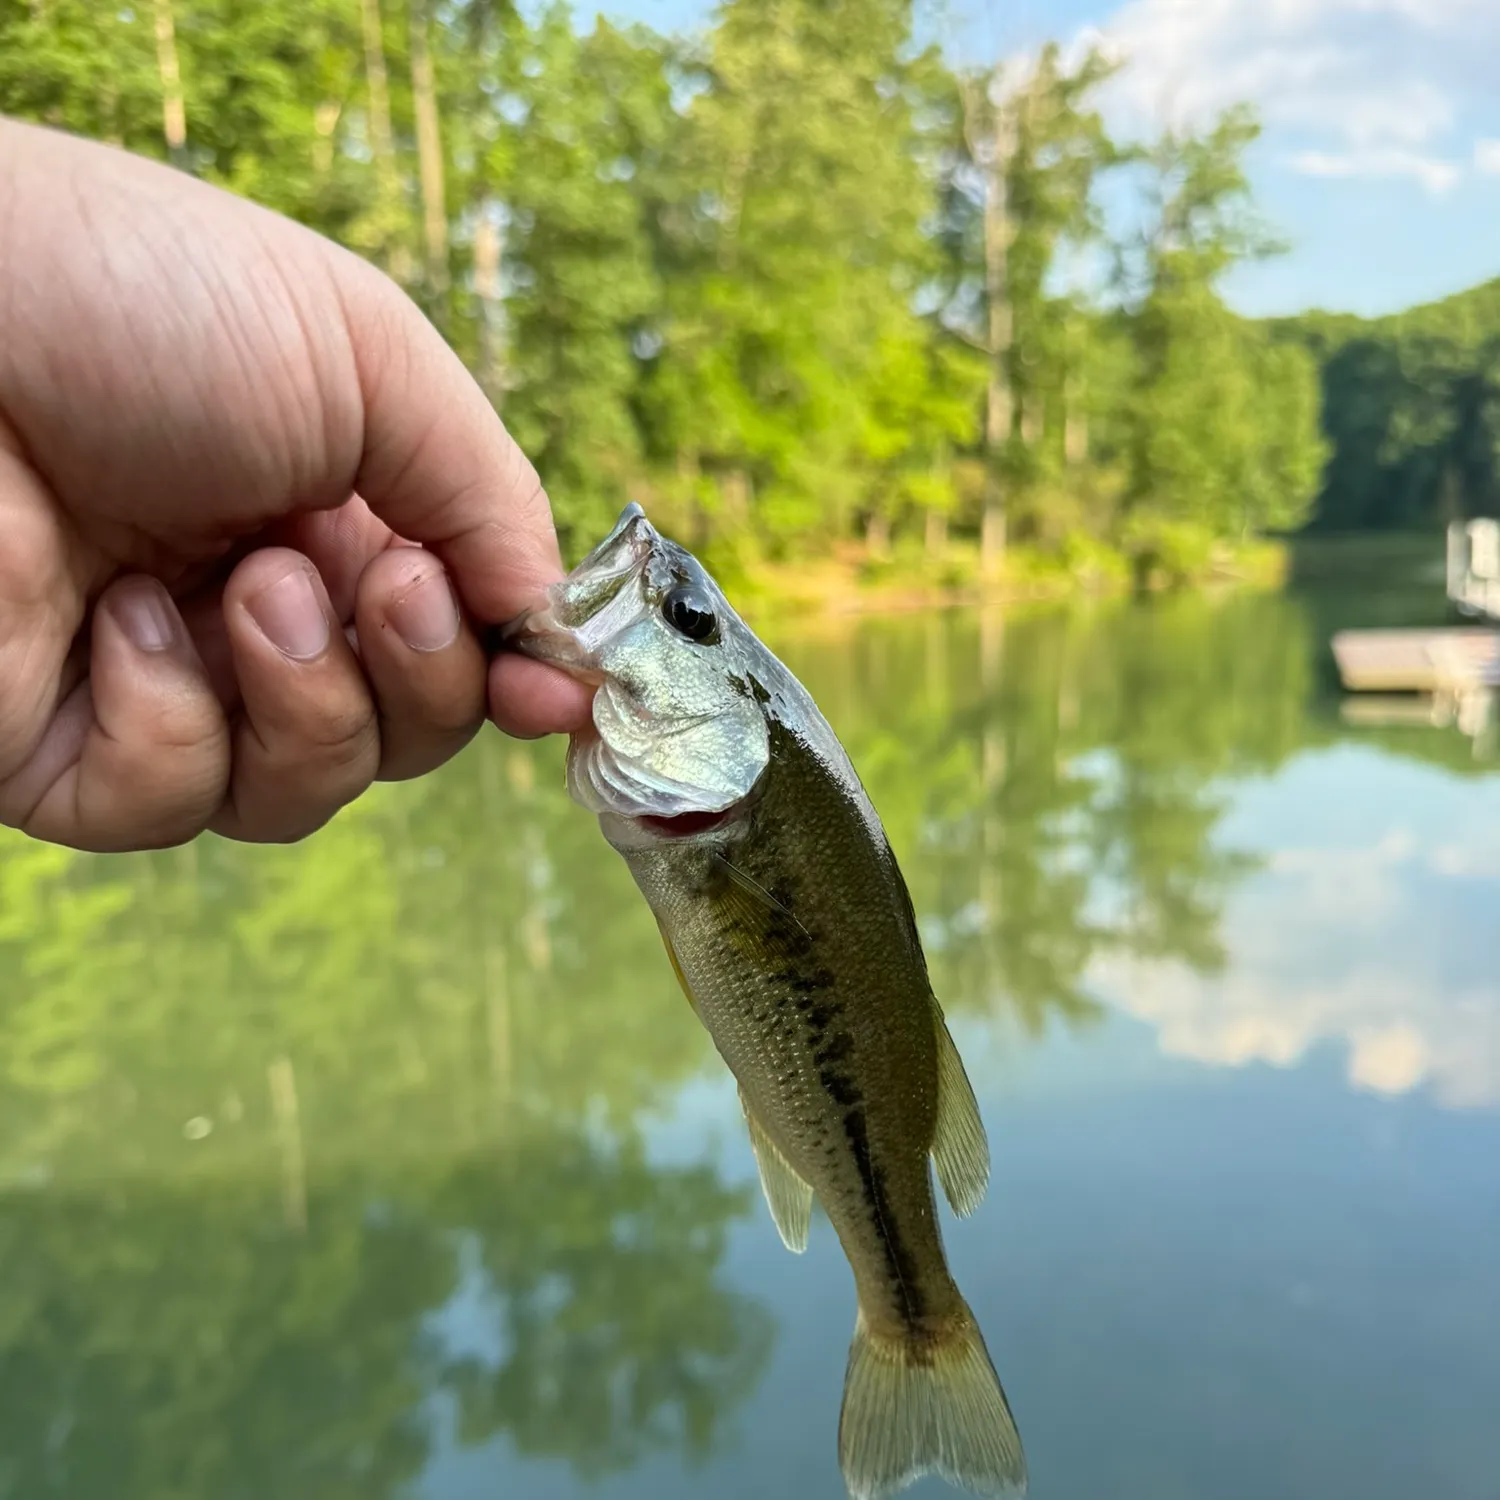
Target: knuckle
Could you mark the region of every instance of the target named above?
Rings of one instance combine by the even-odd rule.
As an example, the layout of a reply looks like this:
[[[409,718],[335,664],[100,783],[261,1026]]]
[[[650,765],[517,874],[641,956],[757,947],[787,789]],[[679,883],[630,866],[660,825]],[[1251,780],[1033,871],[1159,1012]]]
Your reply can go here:
[[[148,747],[152,757],[171,762],[199,760],[206,755],[227,754],[227,727],[215,703],[209,698],[196,696],[171,700],[157,708]]]
[[[368,705],[327,705],[304,726],[302,737],[305,747],[323,771],[340,771],[358,768],[373,757],[377,749],[377,737],[373,710]]]

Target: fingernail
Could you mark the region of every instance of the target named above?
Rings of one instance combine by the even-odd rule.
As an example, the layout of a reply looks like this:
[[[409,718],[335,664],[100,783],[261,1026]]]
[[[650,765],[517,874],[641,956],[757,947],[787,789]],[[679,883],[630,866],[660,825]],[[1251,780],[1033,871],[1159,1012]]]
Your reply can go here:
[[[277,649],[294,660],[307,661],[319,656],[327,647],[330,639],[330,626],[310,573],[302,568],[297,568],[249,598],[245,604],[258,627]]]
[[[138,578],[121,584],[110,597],[108,608],[127,638],[141,651],[155,653],[168,649],[176,641],[178,632],[174,608],[164,587],[154,579]]]
[[[445,574],[438,568],[421,575],[393,600],[388,611],[390,620],[405,643],[412,649],[423,652],[437,651],[451,644],[458,635],[460,620],[457,604]]]

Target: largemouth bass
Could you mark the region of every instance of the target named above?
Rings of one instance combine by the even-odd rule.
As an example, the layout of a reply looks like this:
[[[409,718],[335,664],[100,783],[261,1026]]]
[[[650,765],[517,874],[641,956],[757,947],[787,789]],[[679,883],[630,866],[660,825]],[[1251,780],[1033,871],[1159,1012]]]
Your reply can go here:
[[[596,686],[591,727],[570,740],[567,777],[571,796],[597,815],[604,837],[623,857],[656,918],[677,981],[736,1079],[766,1202],[784,1243],[798,1253],[807,1245],[814,1196],[825,1208],[854,1274],[858,1305],[839,1426],[839,1459],[854,1500],[891,1493],[930,1471],[980,1495],[1023,1495],[1027,1471],[1014,1420],[979,1329],[946,1264],[929,1162],[953,1210],[967,1216],[983,1198],[990,1170],[987,1142],[974,1094],[931,987],[909,894],[878,817],[844,749],[804,688],[740,620],[714,581],[688,552],[658,534],[633,504],[604,541],[530,613],[506,629],[509,643]]]

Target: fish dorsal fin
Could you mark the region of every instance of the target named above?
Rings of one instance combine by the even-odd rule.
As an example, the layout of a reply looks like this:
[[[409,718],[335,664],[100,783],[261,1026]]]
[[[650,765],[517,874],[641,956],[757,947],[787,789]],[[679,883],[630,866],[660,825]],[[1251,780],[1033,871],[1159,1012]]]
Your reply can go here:
[[[958,1052],[939,1008],[933,1005],[938,1048],[938,1111],[932,1154],[939,1181],[954,1212],[964,1218],[974,1211],[985,1196],[990,1167],[988,1144],[977,1101]]]
[[[763,1193],[778,1231],[786,1247],[798,1255],[806,1250],[809,1235],[813,1189],[795,1170],[761,1126],[741,1089],[740,1098],[758,1168]]]

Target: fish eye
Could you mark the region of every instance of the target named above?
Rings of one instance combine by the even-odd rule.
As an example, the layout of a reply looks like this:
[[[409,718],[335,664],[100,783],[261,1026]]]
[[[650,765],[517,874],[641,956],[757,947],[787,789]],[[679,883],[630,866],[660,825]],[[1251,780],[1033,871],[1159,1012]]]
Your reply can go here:
[[[718,622],[711,601],[704,590],[690,582],[672,588],[661,601],[661,611],[668,624],[686,638],[699,643],[707,642],[715,636]]]

